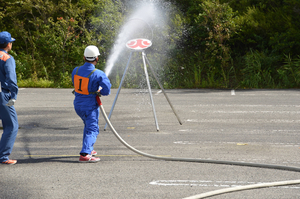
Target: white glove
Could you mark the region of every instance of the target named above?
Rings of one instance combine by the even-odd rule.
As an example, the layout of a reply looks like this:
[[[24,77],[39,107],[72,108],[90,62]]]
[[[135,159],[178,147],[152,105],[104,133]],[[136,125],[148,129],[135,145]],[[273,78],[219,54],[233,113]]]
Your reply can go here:
[[[13,106],[16,100],[14,99],[10,99],[6,105],[9,106]]]

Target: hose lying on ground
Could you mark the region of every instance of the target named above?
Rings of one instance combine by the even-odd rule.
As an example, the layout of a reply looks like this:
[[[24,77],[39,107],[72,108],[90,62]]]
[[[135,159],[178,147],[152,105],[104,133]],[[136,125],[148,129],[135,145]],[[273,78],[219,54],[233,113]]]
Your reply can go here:
[[[184,198],[182,199],[198,199],[205,198],[213,196],[222,194],[227,193],[238,191],[253,189],[270,187],[279,186],[292,185],[296,184],[300,184],[300,180],[293,180],[289,181],[285,181],[266,183],[262,183],[250,185],[233,187],[229,188],[221,189],[196,195]]]
[[[255,163],[239,162],[231,161],[211,160],[195,158],[185,158],[169,157],[165,157],[148,154],[143,152],[136,149],[130,145],[125,141],[122,138],[117,132],[112,125],[106,114],[102,104],[101,103],[100,108],[100,109],[107,123],[119,141],[129,149],[136,153],[140,154],[140,155],[155,159],[171,161],[195,162],[202,163],[222,164],[231,165],[245,166],[254,167],[267,168],[285,170],[300,172],[300,168],[298,167],[293,167],[277,165],[263,164]]]
[[[252,163],[240,162],[231,161],[211,160],[195,158],[185,158],[169,157],[165,157],[153,155],[146,153],[143,152],[136,149],[130,145],[125,141],[122,138],[117,132],[112,125],[106,114],[102,104],[100,100],[99,106],[100,104],[100,109],[107,123],[119,141],[129,149],[136,153],[141,155],[147,157],[155,159],[170,161],[192,162],[205,163],[218,164],[233,165],[244,166],[264,168],[286,170],[300,172],[300,168],[298,167],[293,167],[277,165],[263,164]],[[295,180],[293,181],[288,181],[269,183],[258,184],[252,185],[233,187],[231,188],[218,190],[186,198],[187,199],[194,199],[203,198],[230,192],[243,190],[250,189],[260,188],[274,186],[280,186],[289,184],[300,184],[300,180]]]

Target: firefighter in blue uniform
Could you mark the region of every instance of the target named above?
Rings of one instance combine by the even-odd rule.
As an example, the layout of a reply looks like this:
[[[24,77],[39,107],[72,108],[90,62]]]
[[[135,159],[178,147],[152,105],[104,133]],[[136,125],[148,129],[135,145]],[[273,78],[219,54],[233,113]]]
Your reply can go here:
[[[13,147],[18,131],[18,123],[17,114],[15,109],[14,104],[17,98],[18,90],[16,74],[16,67],[14,58],[8,53],[12,48],[12,42],[16,40],[11,37],[11,33],[4,31],[0,33],[0,119],[2,122],[3,129],[3,133],[0,142],[0,163],[10,165],[16,164],[18,160],[10,160],[9,157],[12,151]]]
[[[78,116],[82,119],[84,124],[83,139],[82,148],[80,154],[79,162],[96,162],[101,159],[93,156],[98,153],[92,148],[95,142],[99,133],[99,128],[98,124],[99,118],[99,105],[97,99],[101,93],[103,96],[111,94],[110,93],[111,84],[108,78],[104,72],[95,68],[95,66],[99,60],[98,56],[100,55],[99,51],[97,47],[92,45],[87,47],[84,52],[84,56],[85,64],[81,66],[74,69],[72,73],[72,79],[75,90],[74,108]]]

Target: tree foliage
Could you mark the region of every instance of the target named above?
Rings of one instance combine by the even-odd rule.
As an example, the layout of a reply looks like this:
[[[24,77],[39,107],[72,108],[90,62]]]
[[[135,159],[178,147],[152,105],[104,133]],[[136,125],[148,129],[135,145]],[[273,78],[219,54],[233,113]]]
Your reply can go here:
[[[189,80],[190,87],[208,87],[235,87],[258,88],[283,88],[300,87],[299,82],[295,81],[289,72],[283,73],[283,65],[288,61],[297,60],[300,53],[300,2],[297,0],[264,0],[260,1],[256,0],[209,0],[183,1],[175,0],[176,4],[185,14],[188,28],[184,38],[181,44],[185,48],[180,52],[176,52],[190,65],[194,65],[195,62],[202,69],[194,70],[195,66],[189,67],[190,71],[186,74],[187,72],[181,71],[177,76],[188,76],[191,78],[193,74],[201,74],[202,78],[199,83],[195,76],[194,81]],[[207,37],[207,29],[203,23],[193,20],[202,16],[206,16],[216,9],[204,9],[209,5],[214,5],[216,8],[221,7],[227,7],[227,9],[219,9],[212,22],[216,24],[220,22],[220,27],[230,24],[231,29],[228,35],[230,38],[227,40],[223,49],[224,54],[220,56],[216,55],[211,48],[216,44],[217,48],[222,49],[220,45],[206,38],[216,38],[212,36]],[[216,60],[216,57],[222,57],[222,60],[227,60],[227,67],[218,68],[218,64],[214,63],[209,66],[204,65],[211,59]],[[254,71],[250,69],[252,67],[260,67],[260,72]],[[288,84],[282,79],[291,79]],[[223,20],[224,16],[227,16],[228,21]],[[215,76],[219,73],[224,76]],[[211,45],[206,45],[209,40]],[[299,69],[294,69],[299,73]],[[253,77],[258,75],[258,79]],[[192,57],[187,60],[186,57]],[[214,69],[212,73],[211,67]]]
[[[96,45],[100,48],[100,52],[105,52],[107,47],[105,43],[111,44],[113,34],[110,27],[103,26],[111,22],[106,19],[109,15],[118,16],[119,12],[116,11],[117,4],[110,1],[95,1],[81,0],[77,1],[65,0],[60,1],[42,0],[24,0],[22,1],[6,1],[3,8],[4,13],[2,21],[5,21],[4,26],[0,30],[8,30],[17,40],[14,46],[14,51],[18,53],[16,57],[18,75],[19,79],[25,79],[29,78],[36,79],[40,78],[53,80],[59,86],[71,86],[70,73],[75,66],[81,64],[83,60],[83,54],[84,48],[88,45]],[[103,17],[98,20],[103,20],[102,27],[98,27],[98,21],[94,18],[101,13]],[[114,8],[110,10],[103,10],[105,9]],[[101,63],[105,63],[103,59]],[[105,59],[105,56],[101,58]]]
[[[300,0],[294,0],[156,0],[152,2],[164,11],[161,19],[167,22],[164,29],[159,28],[161,21],[154,21],[151,25],[155,34],[154,42],[156,46],[148,50],[151,58],[165,62],[158,71],[159,75],[167,88],[267,88],[298,88],[300,71],[299,65],[300,47]],[[17,39],[11,53],[16,58],[18,80],[48,80],[54,82],[50,86],[61,87],[71,87],[70,73],[74,67],[83,63],[83,50],[88,45],[98,45],[101,54],[99,67],[103,70],[120,28],[125,20],[138,5],[139,0],[12,0],[0,0],[0,18],[1,22],[0,31],[8,31]],[[132,79],[140,76],[132,75]],[[161,58],[162,54],[165,58]]]

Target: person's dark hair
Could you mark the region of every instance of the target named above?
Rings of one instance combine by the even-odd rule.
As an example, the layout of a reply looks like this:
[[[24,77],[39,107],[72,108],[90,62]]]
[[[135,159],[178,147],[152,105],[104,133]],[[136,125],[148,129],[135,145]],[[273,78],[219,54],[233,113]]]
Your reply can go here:
[[[3,43],[5,44],[0,44],[0,48],[4,49],[5,48],[7,47],[8,43]]]
[[[86,62],[93,63],[96,59],[95,57],[95,60],[91,61],[87,60],[85,56],[84,59]]]

